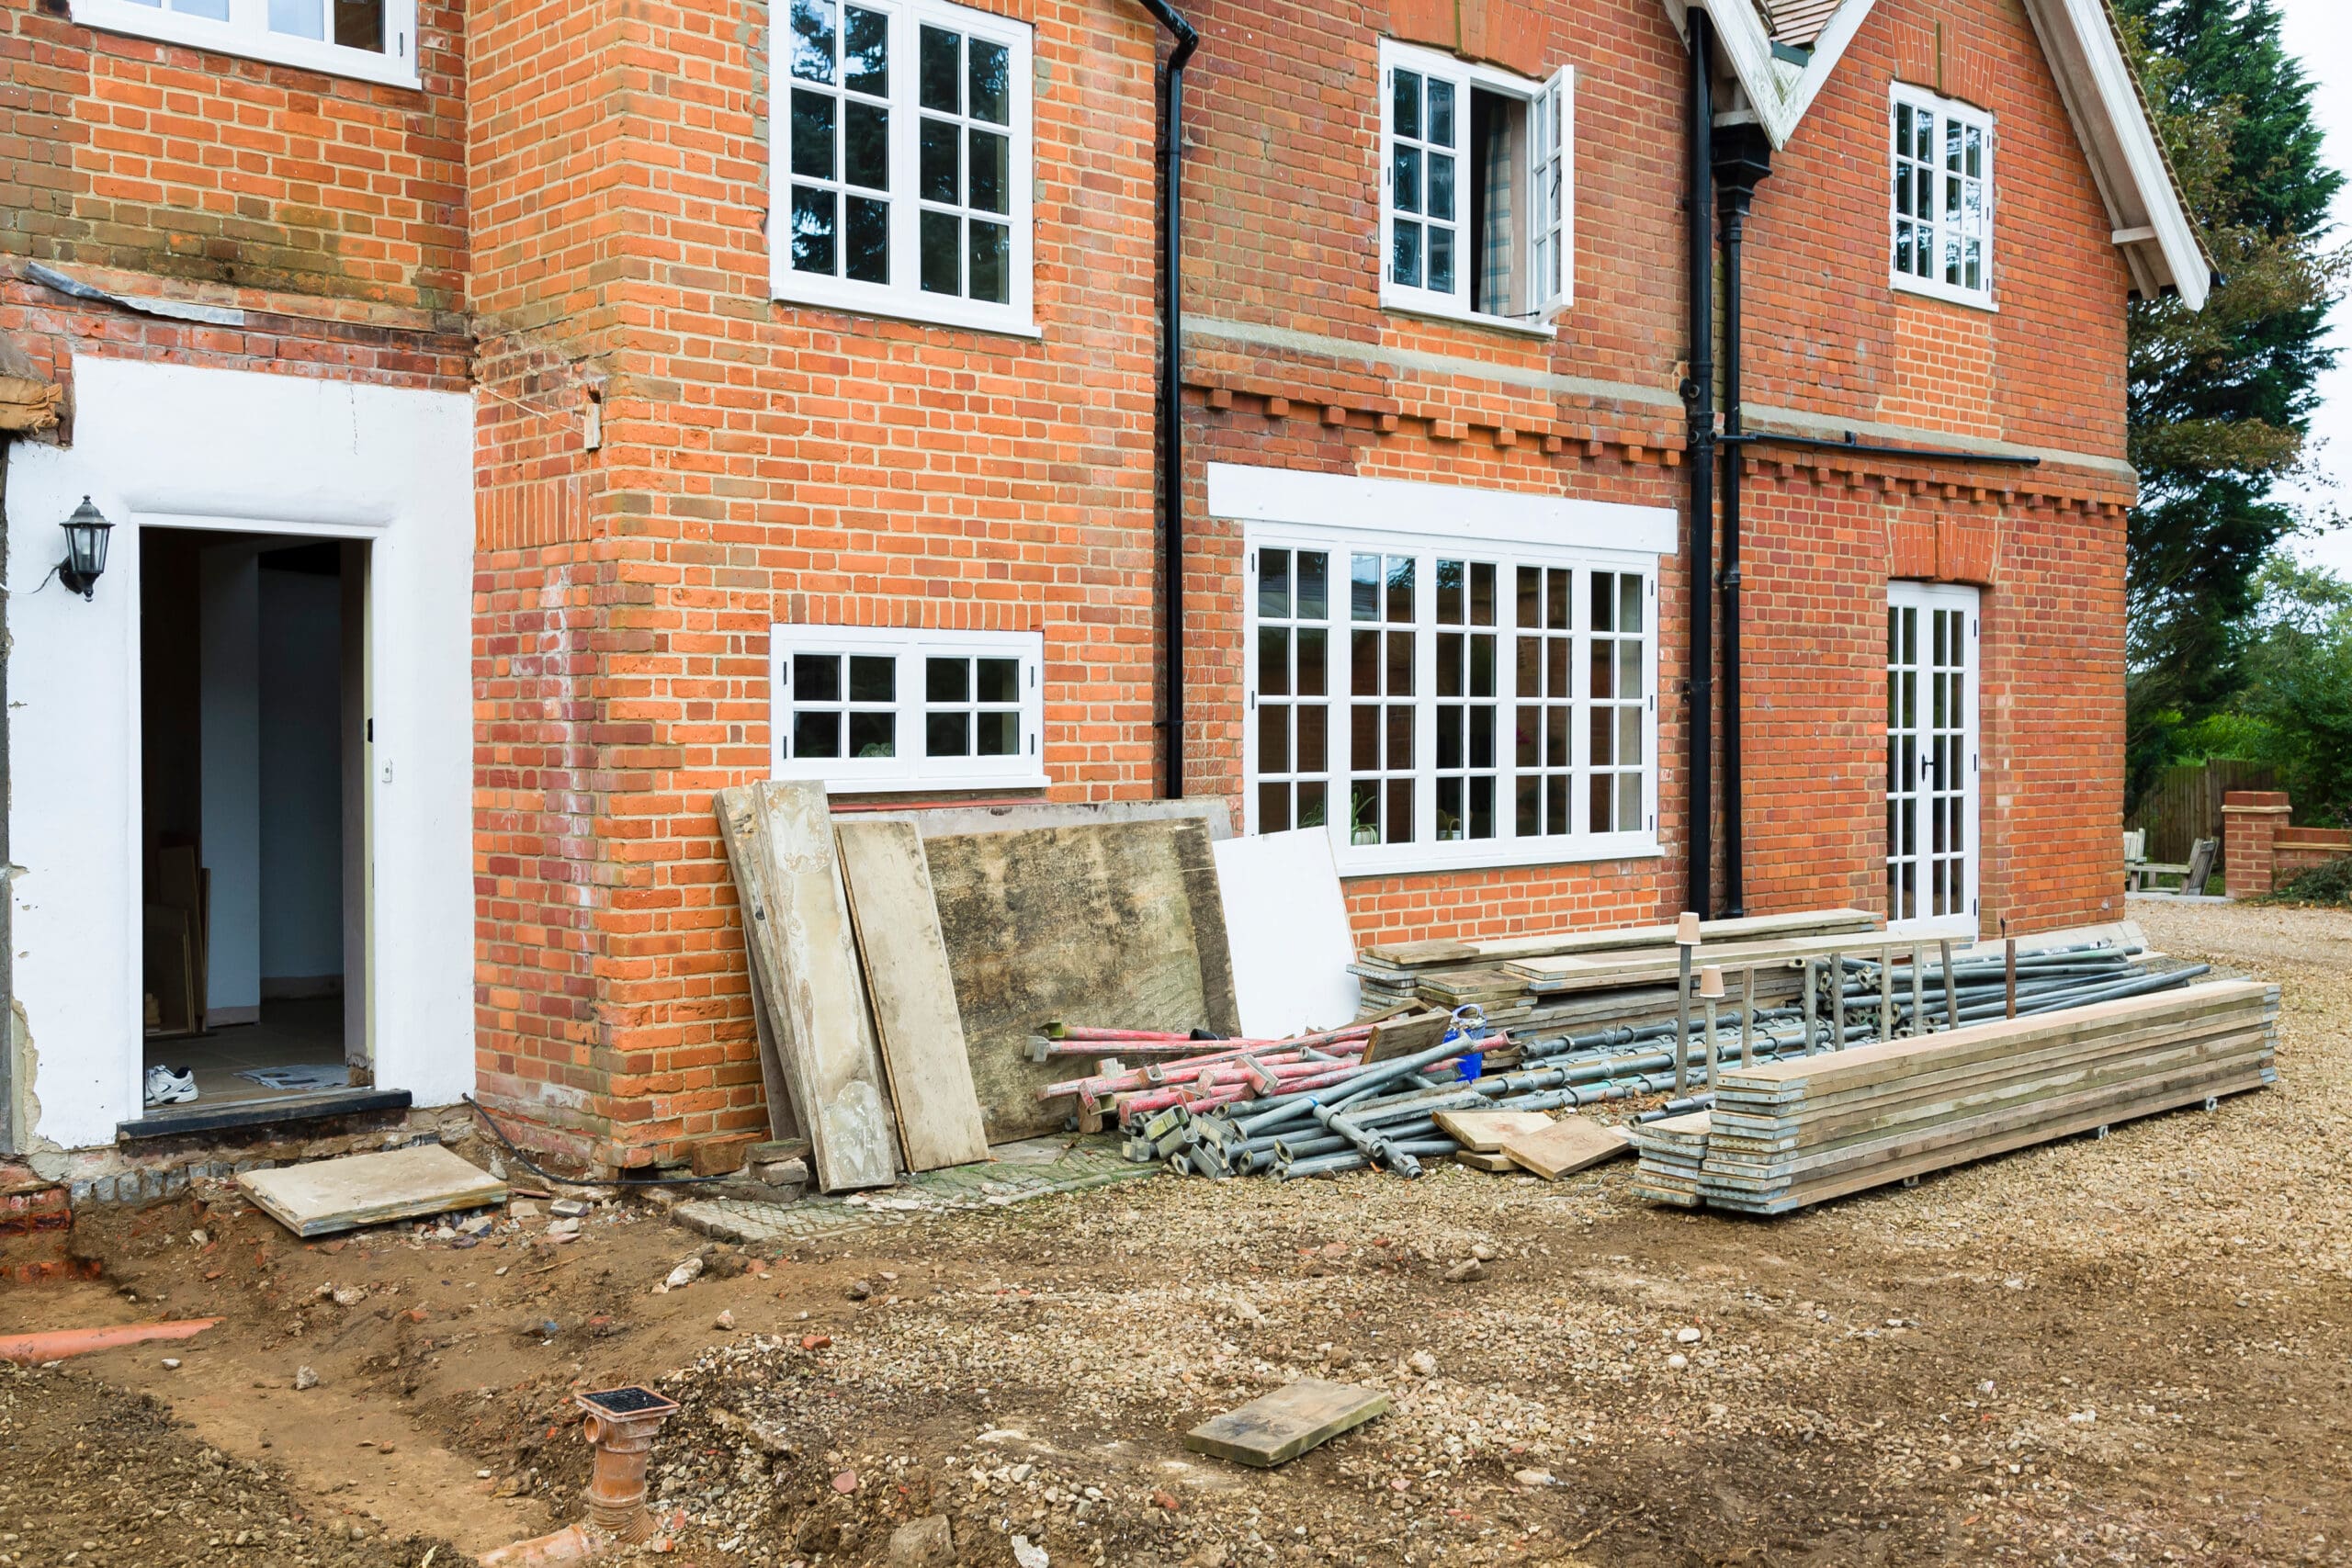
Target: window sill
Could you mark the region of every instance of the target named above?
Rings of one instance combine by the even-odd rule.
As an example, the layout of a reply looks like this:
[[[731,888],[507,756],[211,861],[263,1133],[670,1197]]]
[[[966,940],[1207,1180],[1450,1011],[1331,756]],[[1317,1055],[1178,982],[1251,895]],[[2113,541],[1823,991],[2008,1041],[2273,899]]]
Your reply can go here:
[[[978,305],[944,296],[925,296],[865,286],[827,285],[781,269],[771,276],[771,301],[777,306],[832,310],[856,315],[1028,339],[1042,339],[1042,330],[1029,310],[1009,306]]]
[[[1907,275],[1890,273],[1890,284],[1894,291],[1995,314],[1999,313],[1999,308],[1988,291],[1973,292]]]
[[[1380,304],[1385,310],[1422,320],[1485,329],[1518,337],[1555,340],[1557,335],[1556,318],[1521,321],[1463,310],[1450,310],[1413,299],[1391,293],[1385,287]]]
[[[1377,848],[1361,849],[1334,840],[1335,857],[1341,880],[1464,871],[1576,865],[1612,860],[1659,858],[1663,852],[1654,834],[1630,833],[1603,839],[1589,838],[1558,846],[1528,846],[1515,842],[1492,848],[1449,850],[1444,845],[1419,844],[1398,847],[1392,854]]]
[[[401,88],[419,89],[423,85],[413,60],[291,36],[232,28],[228,23],[140,5],[130,0],[73,0],[72,19],[90,28]]]
[[[926,793],[940,795],[1050,789],[1052,781],[1040,772],[978,776],[940,776],[936,774],[887,778],[841,774],[786,767],[773,772],[775,779],[822,782],[830,795],[875,795]]]

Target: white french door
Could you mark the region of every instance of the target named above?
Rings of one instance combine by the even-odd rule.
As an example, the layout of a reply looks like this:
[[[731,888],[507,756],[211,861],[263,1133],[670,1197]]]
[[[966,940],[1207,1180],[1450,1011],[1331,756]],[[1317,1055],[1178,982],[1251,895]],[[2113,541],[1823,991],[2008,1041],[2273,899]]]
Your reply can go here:
[[[1885,862],[1889,931],[1904,934],[1977,934],[1979,593],[1969,587],[1896,581],[1889,584],[1887,628],[1887,839]]]

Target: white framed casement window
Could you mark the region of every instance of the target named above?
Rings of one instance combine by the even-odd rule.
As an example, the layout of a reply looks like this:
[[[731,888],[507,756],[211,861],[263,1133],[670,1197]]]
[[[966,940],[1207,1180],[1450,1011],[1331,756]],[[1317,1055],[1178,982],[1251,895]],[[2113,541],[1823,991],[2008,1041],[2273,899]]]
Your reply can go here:
[[[418,86],[415,0],[72,0],[72,19],[85,26],[398,86]]]
[[[1657,557],[1630,550],[1567,548],[1513,535],[1485,538],[1447,530],[1449,516],[1430,513],[1418,533],[1362,523],[1256,523],[1246,527],[1246,818],[1251,833],[1327,827],[1343,874],[1539,863],[1657,854]]]
[[[1041,633],[934,631],[776,624],[771,638],[772,776],[781,779],[817,779],[838,792],[964,787],[1046,787],[1042,756],[1044,637]]]
[[[1569,67],[1540,84],[1426,49],[1384,40],[1379,53],[1382,124],[1379,150],[1381,298],[1386,307],[1546,333],[1556,314],[1573,301],[1574,91]]]
[[[1891,279],[1896,288],[1992,309],[1995,136],[1993,118],[1979,110],[1916,87],[1897,84],[1892,93]]]
[[[1035,335],[1032,299],[1032,33],[1029,26],[940,0],[779,0],[778,57],[772,83],[771,293],[781,299],[973,328]]]

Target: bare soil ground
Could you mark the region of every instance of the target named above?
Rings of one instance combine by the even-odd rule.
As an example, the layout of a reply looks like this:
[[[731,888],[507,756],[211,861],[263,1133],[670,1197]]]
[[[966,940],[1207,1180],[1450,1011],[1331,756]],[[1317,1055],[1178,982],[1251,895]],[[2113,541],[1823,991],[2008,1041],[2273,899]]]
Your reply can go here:
[[[569,1411],[573,1389],[650,1380],[687,1405],[662,1433],[654,1476],[679,1562],[879,1564],[894,1525],[933,1511],[951,1515],[962,1563],[1012,1564],[1018,1535],[1062,1565],[1524,1564],[2352,1563],[2352,1234],[2342,1207],[2352,1164],[2352,917],[2307,911],[2133,904],[2158,946],[2284,985],[2279,1087],[2202,1111],[2159,1117],[1774,1221],[1660,1212],[1629,1199],[1623,1166],[1553,1185],[1442,1167],[1424,1180],[1136,1182],[988,1213],[935,1216],[765,1259],[711,1247],[657,1215],[613,1205],[561,1247],[526,1225],[466,1249],[397,1228],[308,1247],[257,1214],[178,1202],[106,1223],[107,1280],[0,1296],[0,1331],[221,1313],[229,1321],[201,1338],[0,1376],[0,1563],[437,1567],[575,1517],[587,1460]],[[1180,1436],[1198,1420],[1306,1372],[1388,1388],[1395,1412],[1275,1472],[1253,1472],[1187,1453]],[[711,1268],[680,1291],[650,1289],[690,1252]]]

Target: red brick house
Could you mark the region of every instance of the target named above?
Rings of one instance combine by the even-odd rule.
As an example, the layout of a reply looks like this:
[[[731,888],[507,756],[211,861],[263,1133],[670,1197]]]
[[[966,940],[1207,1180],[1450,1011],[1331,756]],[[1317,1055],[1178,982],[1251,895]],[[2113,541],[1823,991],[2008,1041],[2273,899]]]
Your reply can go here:
[[[0,333],[68,394],[63,423],[9,448],[8,754],[14,1021],[4,1148],[75,1149],[140,1130],[143,1066],[200,1056],[208,1106],[288,1067],[312,1093],[442,1104],[471,1090],[548,1148],[631,1165],[762,1121],[740,934],[709,795],[769,772],[888,800],[1222,798],[1239,831],[1329,830],[1363,940],[1725,909],[1860,903],[1920,931],[2097,919],[2119,908],[2125,299],[2171,289],[2198,304],[2208,276],[2100,0],[1855,1],[1339,6],[1251,0],[801,0],[446,6],[435,0],[1,0]],[[113,525],[107,567],[86,595],[40,579],[82,496]]]

